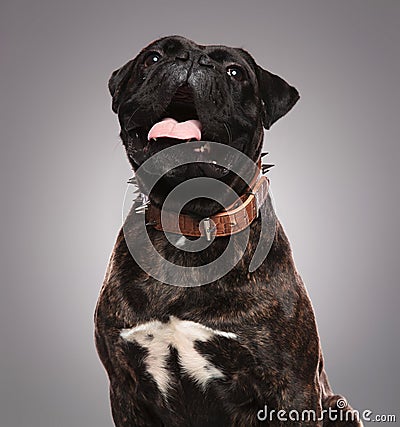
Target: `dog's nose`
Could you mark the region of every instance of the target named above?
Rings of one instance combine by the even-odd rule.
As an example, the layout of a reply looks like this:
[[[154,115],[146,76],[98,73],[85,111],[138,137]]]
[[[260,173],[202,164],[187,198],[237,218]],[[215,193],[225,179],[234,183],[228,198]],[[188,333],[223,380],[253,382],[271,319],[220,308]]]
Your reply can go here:
[[[201,55],[198,61],[198,63],[202,66],[203,66],[211,68],[215,68],[215,66],[212,61],[208,56],[203,54],[204,55]]]

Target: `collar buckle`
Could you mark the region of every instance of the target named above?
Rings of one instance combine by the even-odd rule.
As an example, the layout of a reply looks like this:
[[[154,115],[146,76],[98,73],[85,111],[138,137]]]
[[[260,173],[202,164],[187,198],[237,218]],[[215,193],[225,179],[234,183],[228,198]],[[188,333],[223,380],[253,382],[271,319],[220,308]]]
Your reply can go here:
[[[208,217],[208,218],[203,219],[202,222],[203,227],[207,241],[211,241],[213,235],[216,229],[216,227],[213,221]]]

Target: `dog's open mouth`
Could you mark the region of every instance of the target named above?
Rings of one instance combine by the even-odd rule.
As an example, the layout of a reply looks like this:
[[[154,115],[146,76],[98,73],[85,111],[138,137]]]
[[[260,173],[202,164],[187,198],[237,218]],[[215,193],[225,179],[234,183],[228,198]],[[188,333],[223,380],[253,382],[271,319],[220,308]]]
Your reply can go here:
[[[165,111],[165,116],[168,117],[168,115],[173,118],[179,122],[183,122],[189,120],[194,120],[198,119],[198,114],[195,106],[194,95],[193,89],[187,85],[183,85],[178,88]]]
[[[178,143],[200,140],[202,135],[201,131],[202,127],[201,123],[198,119],[198,115],[195,107],[193,90],[189,86],[184,85],[177,90],[170,103],[166,109],[160,120],[153,124],[148,133],[147,138],[150,144],[174,145]]]
[[[165,111],[158,120],[152,124],[147,134],[147,142],[144,148],[144,152],[150,156],[166,148],[183,143],[191,143],[193,146],[193,154],[199,158],[200,156],[206,159],[210,153],[207,150],[207,142],[202,140],[202,124],[196,109],[193,90],[189,86],[185,85],[178,88]],[[216,164],[218,162],[197,163],[193,168],[201,170],[200,175],[219,177],[226,175],[229,171],[225,168]]]
[[[196,106],[196,95],[189,85],[179,86],[168,104],[158,117],[153,117],[152,121],[139,126],[131,120],[131,116],[125,129],[135,133],[141,144],[129,154],[135,165],[139,166],[146,160],[165,149],[182,144],[191,144],[185,147],[192,148],[194,162],[189,164],[180,166],[167,175],[185,178],[192,176],[205,176],[219,179],[229,173],[229,167],[220,166],[221,154],[210,148],[208,141],[224,143],[224,132],[219,135],[214,128],[211,132],[209,123],[202,123],[201,118],[205,116],[198,113]]]

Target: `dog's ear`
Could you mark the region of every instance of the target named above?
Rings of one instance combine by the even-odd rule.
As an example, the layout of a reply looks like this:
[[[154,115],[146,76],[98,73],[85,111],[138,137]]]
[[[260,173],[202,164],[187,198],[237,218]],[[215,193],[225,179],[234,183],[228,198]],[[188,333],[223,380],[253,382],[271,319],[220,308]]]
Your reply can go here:
[[[266,129],[270,129],[271,125],[291,110],[300,97],[298,91],[284,80],[278,76],[273,74],[256,65],[256,71],[263,108],[263,124]]]
[[[109,90],[112,97],[112,109],[114,113],[118,113],[119,108],[124,90],[129,80],[132,75],[133,69],[137,59],[132,59],[120,68],[114,71],[111,76],[109,80],[108,85]]]

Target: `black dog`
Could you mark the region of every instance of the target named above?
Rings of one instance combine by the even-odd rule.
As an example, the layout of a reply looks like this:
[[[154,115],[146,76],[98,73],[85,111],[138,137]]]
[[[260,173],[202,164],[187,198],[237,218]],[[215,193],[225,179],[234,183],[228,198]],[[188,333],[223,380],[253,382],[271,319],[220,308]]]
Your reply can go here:
[[[281,425],[300,426],[360,426],[355,413],[340,396],[333,394],[327,380],[312,306],[302,281],[295,268],[288,240],[279,222],[268,230],[271,246],[265,259],[254,272],[248,270],[260,236],[263,218],[276,218],[268,196],[257,207],[259,213],[247,228],[249,235],[248,243],[243,243],[243,232],[227,231],[229,236],[217,235],[207,248],[197,252],[185,251],[185,245],[177,249],[153,221],[147,223],[147,232],[151,242],[163,258],[178,266],[195,267],[205,265],[219,258],[232,238],[236,248],[245,246],[244,254],[230,271],[205,286],[186,287],[172,286],[154,278],[141,268],[128,249],[128,240],[133,239],[143,245],[143,260],[162,275],[163,264],[150,256],[137,217],[137,201],[128,217],[115,245],[96,310],[96,341],[98,352],[109,376],[112,413],[116,427],[151,426],[181,427]],[[242,152],[257,165],[261,156],[263,132],[292,108],[299,98],[298,91],[279,77],[259,67],[245,50],[220,46],[201,46],[180,36],[161,38],[149,45],[134,59],[112,74],[109,84],[113,111],[119,115],[122,140],[134,171],[163,149],[180,144],[200,144],[194,154],[203,151],[204,145],[190,140],[214,141]],[[249,184],[226,167],[202,162],[184,165],[167,172],[150,191],[145,176],[138,177],[140,191],[148,195],[151,209],[160,209],[169,192],[187,179],[203,176],[224,182],[246,201]],[[220,201],[199,197],[187,203],[179,215],[198,225],[203,218],[215,216],[221,209],[222,200],[230,203],[228,193],[222,192]],[[189,273],[183,279],[195,286],[200,277]],[[175,121],[184,123],[178,130]]]

